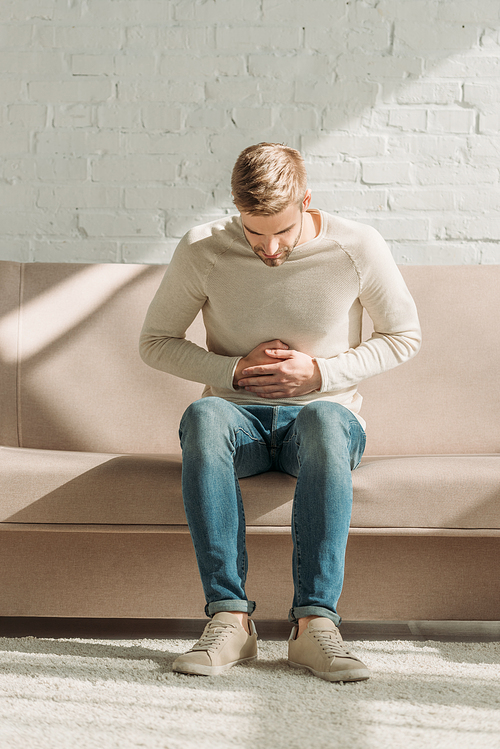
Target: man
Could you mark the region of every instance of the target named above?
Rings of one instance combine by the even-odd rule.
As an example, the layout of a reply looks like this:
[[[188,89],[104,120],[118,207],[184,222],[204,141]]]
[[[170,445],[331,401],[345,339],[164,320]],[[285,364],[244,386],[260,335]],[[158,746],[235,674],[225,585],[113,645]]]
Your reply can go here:
[[[306,668],[329,682],[368,679],[368,668],[345,647],[337,627],[341,620],[335,608],[341,592],[352,501],[351,471],[360,463],[365,444],[364,422],[358,414],[362,400],[356,389],[360,381],[405,362],[419,350],[420,332],[416,308],[384,240],[372,227],[312,210],[305,167],[300,152],[279,144],[260,143],[241,152],[232,173],[233,200],[239,213],[193,229],[181,240],[146,317],[141,337],[141,354],[146,364],[186,379],[205,383],[204,395],[184,412],[180,426],[183,466],[182,482],[184,503],[207,603],[205,611],[211,619],[198,643],[173,663],[175,672],[213,675],[257,656],[257,634],[250,616],[256,605],[245,596],[247,565],[244,515],[238,478],[277,469],[297,477],[292,516],[294,601],[288,617],[293,626],[288,645],[289,665]],[[207,352],[186,339],[185,332],[201,308],[207,333]],[[361,342],[361,318],[364,307],[372,318],[375,332],[368,342]]]

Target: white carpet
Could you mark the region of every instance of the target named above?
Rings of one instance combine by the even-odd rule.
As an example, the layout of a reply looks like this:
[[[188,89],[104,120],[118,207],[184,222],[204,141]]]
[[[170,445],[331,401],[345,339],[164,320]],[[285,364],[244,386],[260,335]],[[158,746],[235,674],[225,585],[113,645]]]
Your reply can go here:
[[[193,641],[171,640],[123,641],[70,639],[0,638],[0,749],[97,749],[143,747],[147,749],[291,749],[339,747],[345,749],[500,748],[500,643],[455,643],[431,641],[352,642],[351,647],[373,671],[370,681],[335,685],[319,680],[307,672],[289,668],[286,663],[286,642],[260,641],[260,660],[255,664],[236,667],[220,677],[190,677],[171,673],[171,663],[177,654],[186,650]]]

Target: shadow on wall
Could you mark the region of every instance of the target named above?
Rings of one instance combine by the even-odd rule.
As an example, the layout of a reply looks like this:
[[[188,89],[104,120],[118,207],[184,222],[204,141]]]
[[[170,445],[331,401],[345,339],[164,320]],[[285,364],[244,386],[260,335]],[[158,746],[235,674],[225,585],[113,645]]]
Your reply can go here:
[[[139,336],[146,311],[165,269],[155,266],[48,264],[44,267],[28,264],[23,267],[20,320],[13,309],[0,320],[0,357],[4,380],[17,380],[17,410],[19,446],[42,449],[105,452],[179,452],[178,438],[159,426],[158,414],[164,413],[166,422],[178,423],[185,407],[201,394],[201,385],[184,382],[174,404],[165,396],[168,375],[151,369],[141,361],[138,351]],[[204,341],[195,335],[201,346]],[[9,444],[18,444],[13,438]]]

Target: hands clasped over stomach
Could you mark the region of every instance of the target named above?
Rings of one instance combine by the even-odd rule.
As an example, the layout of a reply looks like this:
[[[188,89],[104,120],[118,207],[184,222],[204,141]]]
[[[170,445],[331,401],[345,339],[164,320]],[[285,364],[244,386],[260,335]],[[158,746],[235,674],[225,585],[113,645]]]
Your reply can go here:
[[[289,349],[288,345],[277,339],[261,343],[238,362],[233,381],[234,385],[256,394],[263,398],[287,398],[312,392],[321,387],[321,375],[316,361],[308,355],[301,352]]]

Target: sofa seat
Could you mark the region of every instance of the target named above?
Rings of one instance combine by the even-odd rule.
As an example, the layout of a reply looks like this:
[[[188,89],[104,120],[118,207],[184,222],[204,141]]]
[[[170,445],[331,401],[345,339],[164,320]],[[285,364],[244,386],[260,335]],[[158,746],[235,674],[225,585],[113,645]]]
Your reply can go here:
[[[121,455],[2,447],[0,451],[0,491],[5,498],[1,506],[0,523],[45,524],[163,526],[172,532],[187,531],[181,491],[181,455]],[[366,457],[353,475],[354,501],[351,525],[353,529],[392,529],[412,533],[414,528],[453,531],[480,529],[489,530],[500,536],[500,504],[498,500],[498,480],[500,459],[498,455],[405,456]],[[248,529],[264,527],[271,532],[289,532],[295,478],[275,472],[271,472],[240,480]]]

